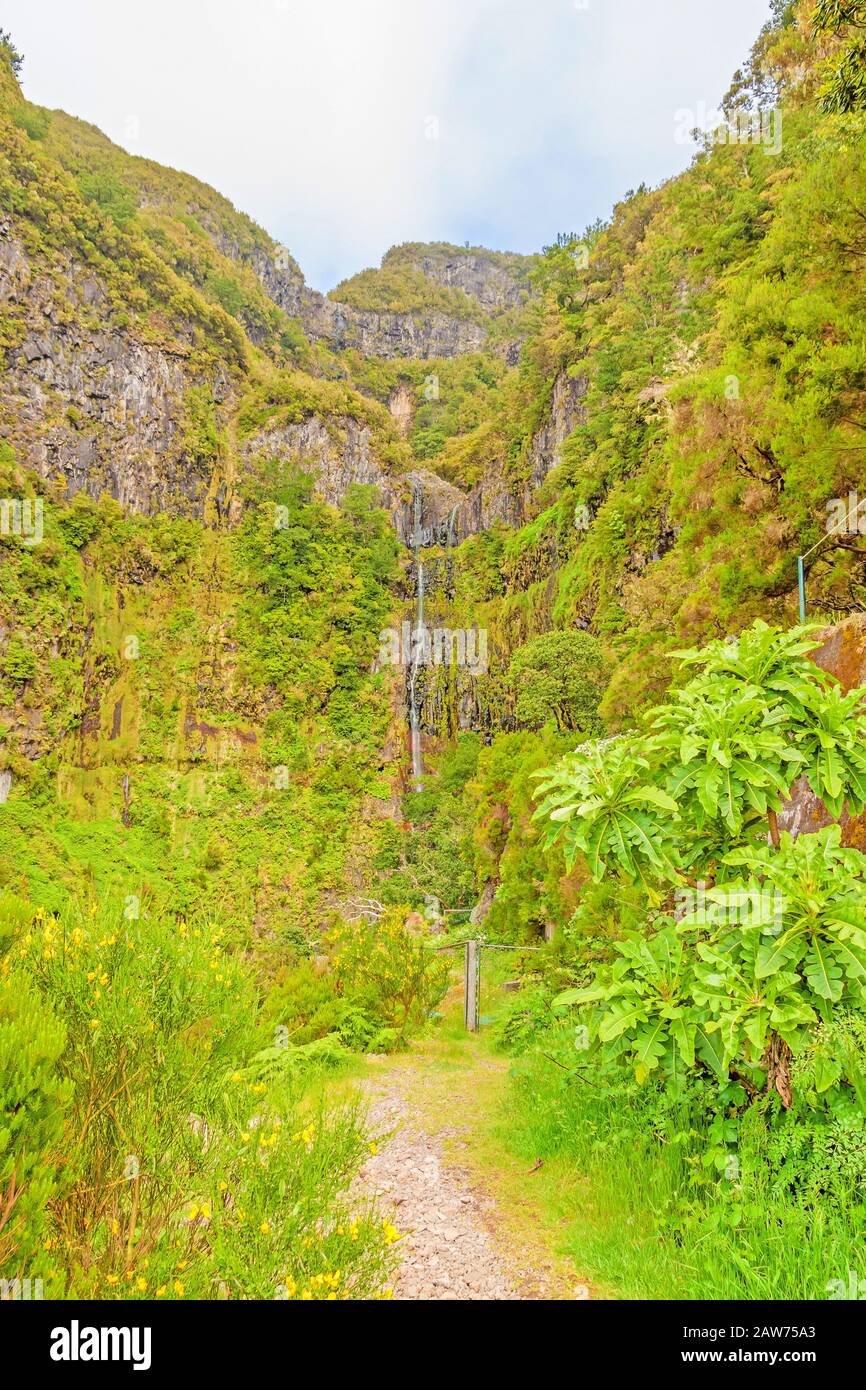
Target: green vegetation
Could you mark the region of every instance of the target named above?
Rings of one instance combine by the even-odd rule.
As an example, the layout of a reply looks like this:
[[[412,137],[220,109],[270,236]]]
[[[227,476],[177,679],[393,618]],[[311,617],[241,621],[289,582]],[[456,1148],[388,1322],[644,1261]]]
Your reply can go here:
[[[564,841],[569,865],[580,855],[598,886],[610,878],[623,884],[619,923],[605,941],[592,929],[593,897],[585,894],[558,953],[538,982],[536,1009],[517,1006],[501,1030],[505,1045],[555,1058],[568,1080],[544,1077],[545,1104],[537,1104],[538,1063],[529,1060],[518,1086],[516,1142],[540,1153],[568,1152],[611,1208],[583,1246],[635,1296],[726,1297],[821,1297],[834,1270],[861,1269],[864,1161],[866,981],[866,861],[858,851],[840,848],[839,825],[793,839],[776,831],[776,814],[802,768],[838,811],[845,802],[855,814],[866,805],[863,690],[846,697],[804,656],[812,644],[801,630],[785,635],[758,623],[738,640],[681,655],[701,672],[646,721],[646,731],[579,749],[540,774],[539,818],[548,824],[547,844]],[[613,1229],[613,1212],[639,1228],[638,1254],[630,1258]],[[617,1187],[594,1160],[597,1146],[616,1163]],[[662,1242],[661,1268],[646,1259],[650,1240]],[[635,923],[630,887],[639,886],[644,912]],[[556,993],[553,983],[570,975],[578,983]],[[626,1151],[637,1158],[622,1186]],[[804,1233],[817,1220],[821,1243]],[[532,1084],[534,1097],[519,1099],[522,1084]]]
[[[866,6],[857,0],[818,0],[812,19],[813,28],[817,34],[827,34],[849,40],[836,50],[829,64],[830,71],[820,96],[821,106],[828,111],[849,112],[866,106],[866,41],[860,36],[866,27]]]
[[[607,1293],[643,1297],[822,1298],[829,1280],[862,1271],[866,1207],[866,862],[839,831],[866,808],[866,717],[861,689],[847,692],[811,660],[819,631],[865,607],[860,505],[866,377],[863,5],[779,1],[725,100],[726,120],[680,177],[626,194],[605,223],[559,235],[535,258],[436,243],[402,245],[331,293],[354,309],[480,325],[482,349],[440,361],[382,357],[316,343],[300,270],[286,251],[206,184],[125,152],[89,125],[25,101],[16,80],[22,57],[0,31],[0,203],[10,282],[0,333],[12,387],[0,413],[0,817],[0,1062],[0,1275],[41,1278],[54,1296],[363,1298],[386,1293],[396,1231],[349,1190],[368,1146],[363,1114],[324,1083],[352,1071],[352,1054],[399,1051],[438,1026],[449,979],[437,946],[481,940],[536,949],[514,958],[518,990],[496,1001],[496,1044],[514,1058],[505,1140],[514,1154],[578,1174],[563,1218],[573,1262]],[[483,672],[437,666],[421,672],[424,790],[409,790],[406,670],[382,664],[380,635],[413,617],[417,572],[393,525],[412,499],[406,473],[423,471],[461,490],[460,544],[425,551],[426,620],[454,632],[483,630],[490,663]],[[779,812],[802,778],[834,823],[794,839],[779,832]],[[811,627],[797,626],[797,555],[806,554]],[[39,541],[12,522],[38,504]],[[839,507],[855,524],[827,535]],[[773,106],[776,125],[742,123]]]
[[[83,912],[71,905],[57,918],[6,899],[2,912],[17,919],[0,974],[0,1032],[7,1055],[2,1088],[3,1145],[0,1259],[5,1275],[42,1279],[45,1297],[127,1298],[365,1298],[380,1293],[390,1265],[388,1229],[370,1208],[348,1201],[344,1190],[368,1149],[358,1111],[343,1107],[301,1109],[305,1071],[323,1065],[316,1053],[289,1046],[272,1047],[257,1016],[254,986],[242,962],[224,948],[221,930],[204,921],[190,926],[103,903]]]

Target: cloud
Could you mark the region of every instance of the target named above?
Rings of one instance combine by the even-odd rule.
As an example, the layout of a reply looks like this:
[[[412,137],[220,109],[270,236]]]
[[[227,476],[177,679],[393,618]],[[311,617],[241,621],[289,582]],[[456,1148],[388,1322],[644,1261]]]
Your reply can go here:
[[[457,239],[526,251],[608,213],[613,201],[641,181],[656,182],[686,165],[691,152],[673,140],[676,109],[716,104],[767,15],[768,0],[590,0],[586,10],[572,0],[259,0],[150,0],[146,6],[117,5],[116,0],[40,0],[6,0],[3,22],[25,54],[25,89],[30,98],[90,120],[131,150],[195,174],[218,188],[293,250],[311,283],[323,288],[379,259],[387,246],[404,240]]]

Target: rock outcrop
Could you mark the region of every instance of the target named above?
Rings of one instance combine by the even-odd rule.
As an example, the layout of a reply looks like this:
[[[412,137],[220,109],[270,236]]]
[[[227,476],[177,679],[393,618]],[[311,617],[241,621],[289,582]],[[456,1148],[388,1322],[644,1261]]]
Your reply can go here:
[[[404,436],[410,431],[416,403],[414,396],[405,383],[400,382],[391,393],[388,400],[388,409],[400,432]]]
[[[587,377],[571,374],[568,368],[562,368],[555,378],[549,411],[543,423],[533,436],[529,450],[530,474],[529,493],[536,489],[559,460],[559,450],[578,423],[585,419],[584,400],[588,386]]]
[[[866,685],[866,615],[857,615],[829,631],[822,645],[812,654],[816,664],[836,677],[846,692]],[[795,835],[814,832],[835,822],[822,801],[814,793],[804,777],[795,784],[793,797],[783,808],[779,815],[779,829]],[[843,844],[866,852],[866,814],[852,817],[844,811],[841,820]]]
[[[534,262],[534,258],[504,255],[481,248],[464,248],[435,243],[409,245],[392,248],[382,260],[382,268],[386,269],[395,264],[409,265],[433,282],[447,288],[459,289],[479,303],[488,313],[492,314],[516,307],[525,300],[529,291],[528,272]]]
[[[349,417],[332,418],[326,421],[314,414],[299,422],[264,428],[253,435],[243,446],[244,457],[259,455],[290,460],[316,477],[316,493],[330,505],[337,506],[343,499],[349,486],[355,482],[378,486],[383,505],[389,506],[392,496],[392,485],[381,464],[371,451],[371,435],[369,427]]]
[[[314,341],[323,341],[334,350],[354,349],[366,356],[376,356],[388,359],[452,357],[480,350],[487,339],[487,328],[479,322],[437,312],[407,313],[361,309],[329,299],[306,288],[301,299],[300,316],[305,332]]]
[[[83,490],[95,496],[106,492],[131,511],[201,513],[211,480],[211,467],[191,454],[184,434],[185,402],[191,387],[203,387],[217,408],[230,394],[230,379],[220,364],[207,375],[193,368],[182,341],[175,349],[140,340],[110,320],[104,287],[93,273],[73,261],[56,261],[51,275],[33,265],[7,222],[0,224],[0,305],[14,312],[21,331],[18,343],[6,349],[0,412],[0,433],[24,463],[49,480],[62,482],[67,496]]]

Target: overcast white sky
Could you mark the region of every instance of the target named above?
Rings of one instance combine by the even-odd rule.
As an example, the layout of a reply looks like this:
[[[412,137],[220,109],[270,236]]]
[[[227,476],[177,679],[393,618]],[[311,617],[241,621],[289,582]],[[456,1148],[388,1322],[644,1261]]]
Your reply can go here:
[[[407,240],[448,240],[522,251],[535,251],[561,231],[582,231],[630,187],[659,181],[688,164],[693,150],[675,140],[675,111],[715,107],[768,15],[768,0],[371,0],[6,0],[0,20],[25,55],[24,89],[30,99],[89,120],[126,148],[197,175],[212,184],[292,250],[311,284],[322,289],[378,260],[390,245]]]

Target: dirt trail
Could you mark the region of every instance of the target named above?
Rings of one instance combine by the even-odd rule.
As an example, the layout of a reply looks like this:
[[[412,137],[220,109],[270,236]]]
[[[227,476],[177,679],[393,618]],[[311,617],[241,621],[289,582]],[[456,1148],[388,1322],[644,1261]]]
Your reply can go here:
[[[360,1190],[377,1197],[382,1211],[400,1231],[400,1268],[393,1286],[395,1300],[558,1300],[589,1296],[580,1282],[539,1236],[539,1222],[533,1219],[531,1181],[525,1165],[500,1157],[495,1165],[481,1155],[486,1148],[491,1106],[501,1091],[507,1064],[466,1047],[456,1057],[428,1043],[408,1056],[371,1063],[371,1075],[359,1084],[369,1104],[369,1128],[379,1147],[360,1172]]]

